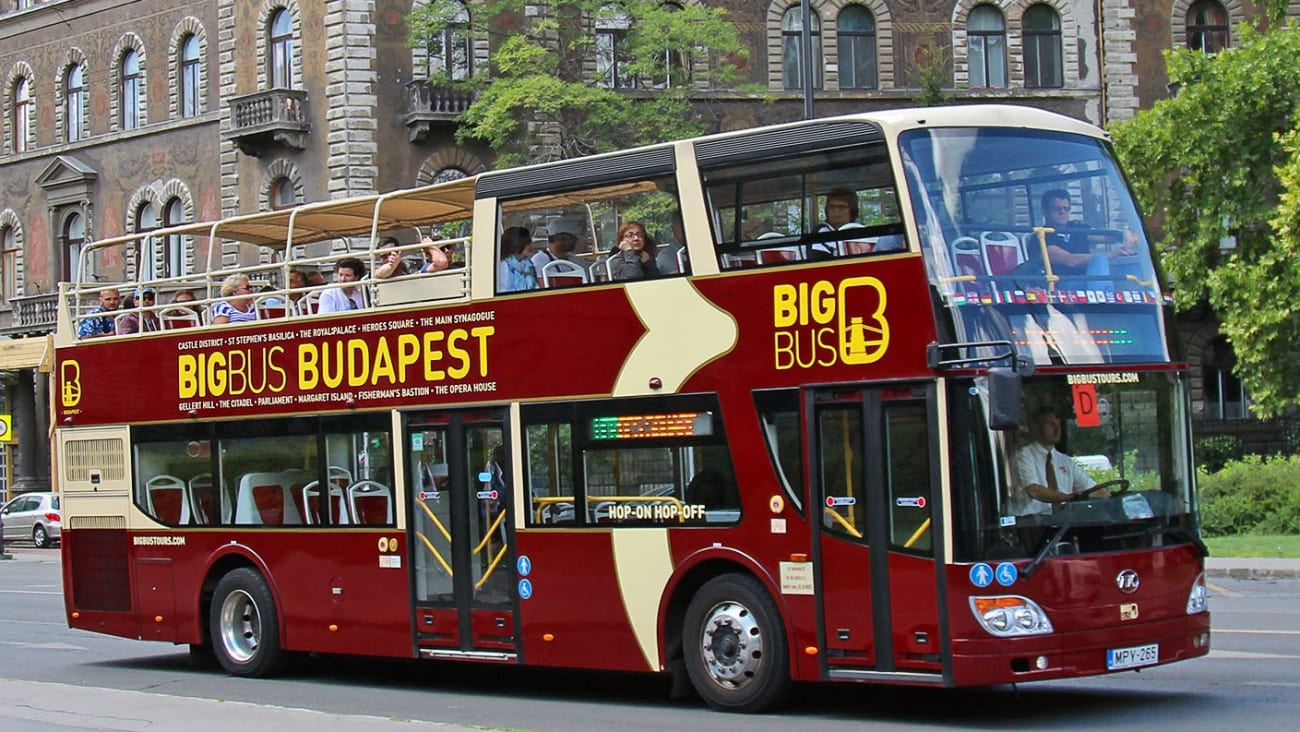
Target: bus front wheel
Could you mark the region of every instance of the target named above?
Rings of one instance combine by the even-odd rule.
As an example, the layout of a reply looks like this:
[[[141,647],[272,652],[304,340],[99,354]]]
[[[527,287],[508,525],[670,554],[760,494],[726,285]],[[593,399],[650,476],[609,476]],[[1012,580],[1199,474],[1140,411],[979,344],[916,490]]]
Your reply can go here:
[[[790,690],[789,655],[786,633],[777,606],[763,586],[750,575],[728,574],[711,579],[696,594],[686,610],[683,637],[683,654],[692,686],[711,707],[722,711],[755,712],[762,711],[782,702]]]
[[[209,617],[212,648],[221,667],[229,674],[248,677],[259,677],[271,675],[282,669],[286,660],[286,653],[279,645],[279,620],[273,597],[265,580],[257,571],[249,568],[239,568],[228,573],[218,583],[214,593]]]

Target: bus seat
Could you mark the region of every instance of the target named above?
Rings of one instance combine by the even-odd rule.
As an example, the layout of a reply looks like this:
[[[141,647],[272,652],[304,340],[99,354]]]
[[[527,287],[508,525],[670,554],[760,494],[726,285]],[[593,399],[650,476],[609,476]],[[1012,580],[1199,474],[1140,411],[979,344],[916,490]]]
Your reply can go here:
[[[784,247],[777,247],[759,250],[759,259],[761,263],[767,264],[796,261],[802,259],[802,251],[800,247],[796,246],[786,246]]]
[[[372,480],[363,480],[350,484],[347,489],[350,511],[357,525],[382,525],[394,523],[391,491],[388,486]]]
[[[191,524],[191,503],[186,482],[176,476],[163,474],[152,477],[146,483],[146,504],[149,514],[164,523],[172,525]]]
[[[954,263],[958,275],[969,275],[980,276],[984,274],[985,269],[979,241],[972,236],[962,236],[952,240],[951,249],[953,253]]]
[[[210,473],[202,473],[192,477],[188,483],[192,514],[197,524],[229,523],[231,519],[232,503],[228,487],[223,484],[219,492],[214,489],[214,484]]]
[[[290,308],[286,303],[284,299],[278,295],[265,295],[256,298],[254,307],[258,320],[262,320],[282,318],[286,317],[290,313]]]
[[[306,523],[310,525],[322,524],[323,520],[318,481],[313,480],[302,486],[301,491],[302,501]],[[342,488],[336,485],[331,485],[329,489],[329,506],[333,523],[341,525],[351,523]]]
[[[297,507],[297,502],[284,485],[279,472],[258,472],[244,474],[240,480],[240,485],[236,502],[235,523],[243,525],[250,524],[281,525],[301,524],[302,520]]]
[[[164,330],[192,327],[198,327],[201,323],[199,314],[186,307],[172,307],[161,311],[159,316]]]
[[[330,465],[328,469],[328,481],[345,490],[352,481],[352,473],[344,467]]]
[[[547,288],[569,286],[584,284],[588,281],[587,270],[577,263],[562,259],[555,259],[545,264],[541,269],[542,286]]]
[[[1026,259],[1021,249],[1021,241],[1013,233],[1002,231],[989,231],[981,234],[980,243],[987,274],[991,276],[1010,275]]]

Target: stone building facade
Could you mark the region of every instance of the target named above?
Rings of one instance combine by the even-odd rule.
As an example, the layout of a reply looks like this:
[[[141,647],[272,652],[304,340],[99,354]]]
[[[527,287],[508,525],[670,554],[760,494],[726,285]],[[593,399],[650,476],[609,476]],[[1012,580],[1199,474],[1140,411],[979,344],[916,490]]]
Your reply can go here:
[[[121,261],[80,262],[80,244],[140,229],[406,187],[486,170],[493,164],[489,149],[456,141],[456,117],[470,101],[460,92],[423,83],[434,72],[485,74],[492,38],[450,36],[439,54],[411,49],[405,24],[414,0],[0,0],[0,288],[0,375],[18,439],[4,453],[0,477],[9,488],[25,490],[49,485],[48,400],[40,367],[50,359],[39,341],[51,331],[57,284],[81,272],[106,281],[126,279],[145,267],[156,273],[190,273],[264,255],[245,251],[142,251]],[[1230,45],[1235,24],[1252,18],[1253,7],[1235,0],[812,0],[817,116],[914,104],[928,68],[937,64],[942,91],[954,102],[1002,101],[1039,106],[1099,124],[1126,118],[1168,94],[1161,53],[1170,47]],[[675,0],[725,7],[751,53],[741,66],[741,82],[763,94],[697,85],[692,93],[712,110],[711,124],[722,130],[797,119],[805,114],[798,41],[803,24],[799,0]],[[493,19],[498,32],[526,32],[546,3],[529,3],[520,14]],[[1201,344],[1213,351],[1213,320],[1205,319],[1187,330],[1196,365]],[[465,16],[477,13],[477,3],[466,1]],[[1227,417],[1222,403],[1209,410]]]

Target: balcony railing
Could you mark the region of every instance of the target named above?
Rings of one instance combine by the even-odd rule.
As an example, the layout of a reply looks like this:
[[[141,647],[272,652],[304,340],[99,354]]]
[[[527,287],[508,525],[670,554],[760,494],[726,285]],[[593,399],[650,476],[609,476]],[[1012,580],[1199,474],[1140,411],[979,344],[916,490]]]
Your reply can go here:
[[[57,293],[41,294],[15,297],[10,300],[13,315],[10,327],[6,329],[8,333],[15,334],[21,333],[36,334],[52,332],[56,326],[57,303]]]
[[[408,94],[408,111],[405,117],[405,122],[408,127],[410,141],[415,142],[425,139],[431,133],[435,126],[454,126],[456,120],[475,100],[475,92],[457,89],[449,86],[433,86],[423,79],[417,79],[407,84]]]
[[[259,156],[271,145],[278,144],[304,150],[310,126],[308,119],[308,95],[304,90],[284,89],[272,89],[233,98],[231,102],[231,128],[224,136],[234,141],[242,153],[252,156]]]

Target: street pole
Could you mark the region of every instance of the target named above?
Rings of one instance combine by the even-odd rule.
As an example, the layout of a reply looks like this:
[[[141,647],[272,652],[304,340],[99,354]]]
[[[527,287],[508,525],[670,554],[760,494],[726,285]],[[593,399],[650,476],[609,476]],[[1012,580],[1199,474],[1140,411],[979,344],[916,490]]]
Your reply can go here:
[[[814,83],[812,44],[810,0],[801,0],[801,20],[802,30],[801,34],[804,101],[804,109],[805,119],[811,119],[815,116],[813,107]]]

